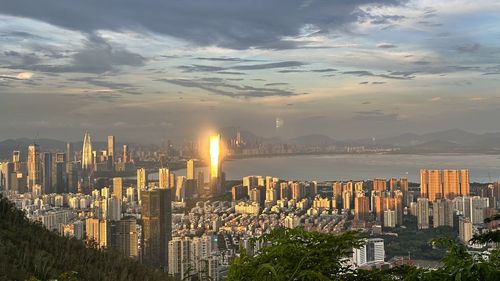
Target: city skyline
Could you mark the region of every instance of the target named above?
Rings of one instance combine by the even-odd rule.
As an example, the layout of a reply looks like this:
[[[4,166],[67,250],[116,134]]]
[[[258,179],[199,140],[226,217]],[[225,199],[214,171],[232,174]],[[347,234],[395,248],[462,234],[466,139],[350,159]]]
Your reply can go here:
[[[151,138],[163,139],[165,130],[172,139],[191,137],[203,129],[238,125],[261,136],[287,138],[315,133],[342,139],[380,137],[406,132],[420,133],[457,128],[479,133],[500,131],[497,124],[487,121],[499,118],[499,99],[494,89],[498,86],[500,58],[498,13],[500,9],[499,1],[430,1],[424,0],[336,1],[263,1],[256,3],[222,0],[207,4],[188,1],[182,4],[154,1],[140,7],[133,1],[106,1],[74,1],[73,5],[59,6],[57,1],[24,1],[5,2],[0,9],[0,32],[3,49],[0,53],[0,118],[10,122],[0,124],[0,130],[10,137],[50,136],[78,139],[85,128],[103,137],[112,128],[113,134],[130,141],[139,141],[146,135]],[[28,103],[31,110],[21,111]]]

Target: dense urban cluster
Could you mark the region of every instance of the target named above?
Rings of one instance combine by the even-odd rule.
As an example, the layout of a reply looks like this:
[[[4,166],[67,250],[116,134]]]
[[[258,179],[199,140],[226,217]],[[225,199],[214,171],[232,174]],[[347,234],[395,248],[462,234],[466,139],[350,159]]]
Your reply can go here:
[[[383,238],[397,236],[397,229],[407,229],[409,220],[419,230],[446,228],[454,229],[458,239],[472,251],[488,251],[493,245],[469,242],[474,234],[498,228],[497,222],[484,223],[484,219],[496,213],[500,197],[500,183],[471,188],[468,170],[420,170],[420,185],[409,183],[406,178],[401,178],[342,181],[292,181],[269,176],[246,176],[241,181],[227,182],[222,169],[221,135],[212,135],[207,142],[209,173],[207,182],[197,159],[181,157],[186,168],[186,176],[178,176],[161,161],[156,178],[148,176],[154,169],[142,167],[131,156],[127,145],[118,153],[113,135],[107,138],[107,150],[93,151],[90,133],[85,133],[81,151],[74,151],[73,144],[68,144],[66,152],[44,151],[35,143],[28,147],[26,161],[22,160],[22,151],[13,151],[12,159],[0,164],[1,192],[32,220],[41,222],[46,228],[67,236],[94,243],[101,248],[115,249],[125,256],[161,270],[183,280],[206,277],[216,280],[224,280],[232,261],[243,251],[251,255],[257,254],[265,245],[254,239],[280,228],[298,228],[321,233],[343,233],[349,230],[358,230],[366,234],[365,245],[355,249],[349,263],[352,267],[381,268],[413,263],[411,256],[392,256],[389,260]],[[239,134],[237,139],[228,141],[227,147],[242,145]],[[118,176],[126,170],[135,170],[135,176]],[[105,171],[109,174],[98,174]]]

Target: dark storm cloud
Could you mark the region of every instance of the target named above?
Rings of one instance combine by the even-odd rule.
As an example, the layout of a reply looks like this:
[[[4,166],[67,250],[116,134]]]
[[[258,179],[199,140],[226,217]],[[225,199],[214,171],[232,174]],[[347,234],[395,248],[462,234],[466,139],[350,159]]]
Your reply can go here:
[[[318,30],[327,31],[341,28],[346,24],[354,22],[359,18],[354,12],[360,5],[372,3],[383,4],[399,4],[400,0],[341,0],[337,1],[323,0],[312,1],[305,5],[303,0],[280,0],[276,1],[262,0],[246,1],[224,0],[202,1],[189,0],[185,1],[174,1],[152,0],[147,1],[125,0],[88,0],[70,1],[50,0],[41,1],[33,0],[15,0],[2,3],[1,14],[32,18],[70,29],[90,33],[104,29],[118,31],[126,29],[146,29],[153,32],[180,38],[195,44],[204,46],[213,45],[237,49],[245,49],[251,47],[278,49],[296,48],[302,43],[284,40],[283,37],[299,35],[304,24],[314,25]]]
[[[161,79],[157,80],[172,84],[190,88],[198,88],[210,92],[214,94],[232,97],[257,97],[280,96],[293,96],[301,94],[287,90],[272,88],[266,88],[243,85],[236,85],[228,83],[224,79],[212,77],[211,78],[195,79]]]
[[[39,63],[41,60],[36,54],[32,53],[22,53],[15,51],[10,50],[8,51],[4,51],[3,55],[4,55],[5,59],[13,66],[26,67]]]
[[[9,68],[17,68],[35,71],[61,73],[66,72],[89,73],[94,73],[99,74],[114,70],[116,66],[142,66],[146,59],[140,55],[129,51],[123,48],[115,47],[108,43],[107,41],[95,34],[89,34],[83,48],[72,55],[69,64],[15,64],[10,66]]]

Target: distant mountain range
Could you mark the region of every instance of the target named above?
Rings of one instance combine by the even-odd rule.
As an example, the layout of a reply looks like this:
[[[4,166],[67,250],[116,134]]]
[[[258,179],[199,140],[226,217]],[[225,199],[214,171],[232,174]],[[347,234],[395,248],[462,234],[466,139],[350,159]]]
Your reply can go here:
[[[440,152],[444,153],[453,152],[465,152],[500,153],[500,132],[492,133],[477,134],[458,129],[451,129],[449,130],[441,131],[418,135],[420,134],[407,133],[397,136],[378,139],[362,139],[343,141],[338,141],[326,135],[315,134],[297,137],[290,140],[289,142],[304,145],[361,145],[370,146],[393,147],[400,148],[401,153],[423,153]]]
[[[316,146],[334,145],[339,146],[353,145],[358,146],[394,147],[399,148],[401,153],[500,153],[500,132],[492,133],[477,134],[458,129],[452,129],[448,130],[423,134],[419,134],[407,133],[396,136],[379,139],[374,139],[336,140],[327,135],[317,134],[313,134],[296,137],[285,141],[273,138],[262,138],[248,131],[240,131],[241,137],[248,143],[253,143],[259,141],[270,143],[286,142],[292,144]],[[23,138],[17,139],[9,139],[0,142],[0,159],[9,159],[13,150],[20,150],[23,158],[27,157],[26,156],[27,147],[33,143],[33,139]],[[52,139],[37,139],[36,142],[45,150],[51,151],[58,150],[66,150],[66,142]],[[238,129],[234,127],[221,128],[221,134],[224,139],[236,138]],[[96,149],[106,149],[106,142],[94,142],[93,145]],[[77,151],[82,145],[81,142],[73,142],[74,147]],[[117,143],[118,146],[122,145]]]

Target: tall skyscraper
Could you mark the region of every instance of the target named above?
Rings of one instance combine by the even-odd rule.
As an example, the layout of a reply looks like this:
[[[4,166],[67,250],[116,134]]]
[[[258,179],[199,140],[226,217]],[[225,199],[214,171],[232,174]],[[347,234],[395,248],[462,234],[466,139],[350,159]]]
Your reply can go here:
[[[83,141],[82,154],[82,169],[87,172],[90,172],[93,168],[93,156],[91,139],[90,134],[86,130]]]
[[[130,162],[130,156],[128,148],[128,145],[126,144],[124,144],[123,147],[122,162],[125,163],[126,163]]]
[[[143,263],[162,268],[166,268],[168,264],[168,256],[167,251],[168,247],[168,243],[171,239],[172,233],[171,193],[171,189],[154,189],[150,190],[144,190],[141,195],[142,207],[141,211],[143,227],[142,234],[143,244],[142,251]]]
[[[147,179],[147,171],[144,169],[146,168],[141,168],[137,169],[137,175],[136,179],[137,183],[137,190],[138,198],[141,198],[141,191],[142,189],[147,187],[148,184]]]
[[[399,183],[399,185],[401,189],[403,197],[403,206],[409,206],[410,203],[408,198],[408,194],[409,188],[408,179],[406,178],[400,178]]]
[[[220,160],[221,162],[220,147],[220,134],[210,136],[209,150],[210,154],[210,179],[211,183],[212,193],[217,193],[220,186],[220,172],[221,165]]]
[[[13,168],[16,173],[21,171],[20,153],[20,151],[13,151],[12,158],[12,162],[14,166]]]
[[[469,196],[470,194],[470,187],[469,170],[467,169],[464,169],[460,170],[460,196]]]
[[[124,218],[118,221],[110,222],[111,242],[111,247],[115,249],[124,255],[124,256],[136,259],[138,258],[138,235],[136,225],[136,220],[133,216],[128,218]]]
[[[112,161],[113,163],[115,160],[115,137],[111,135],[107,137],[107,155]]]
[[[28,147],[28,158],[27,162],[28,178],[28,189],[31,191],[36,184],[40,184],[41,182],[41,171],[40,156],[39,147],[37,144],[33,144]]]
[[[159,187],[165,189],[170,188],[170,182],[169,169],[167,168],[160,168],[159,171]]]
[[[114,195],[121,201],[123,198],[123,181],[121,177],[114,177],[113,180],[113,195]]]
[[[66,148],[67,160],[69,162],[73,162],[75,161],[74,157],[74,153],[73,144],[71,142],[67,142],[66,144]]]
[[[188,180],[192,180],[195,179],[195,175],[194,160],[191,159],[187,161],[187,165],[186,176]]]
[[[48,194],[53,192],[52,189],[52,157],[51,153],[47,152],[41,154],[42,174],[42,194]]]
[[[66,154],[64,153],[57,153],[53,155],[52,166],[52,192],[60,193],[64,193],[67,192],[67,185],[66,180],[67,182],[66,165]]]

